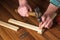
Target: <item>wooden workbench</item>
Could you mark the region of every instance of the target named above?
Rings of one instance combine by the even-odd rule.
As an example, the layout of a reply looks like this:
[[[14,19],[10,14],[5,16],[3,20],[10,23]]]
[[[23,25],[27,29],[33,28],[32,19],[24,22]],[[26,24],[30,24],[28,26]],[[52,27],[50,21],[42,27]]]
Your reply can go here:
[[[60,25],[57,25],[57,24],[53,26],[54,27],[50,29],[46,31],[45,31],[43,35],[41,35],[36,32],[35,31],[24,28],[20,27],[19,25],[18,28],[19,26],[20,28],[17,32],[10,29],[4,27],[0,25],[0,40],[60,40]],[[29,18],[24,17],[24,18],[19,15],[19,14],[14,11],[17,6],[15,5],[16,4],[12,5],[14,2],[11,0],[11,3],[10,2],[10,1],[4,0],[6,1],[1,0],[0,3],[0,20],[5,21],[3,22],[8,22],[8,21],[9,18],[13,18],[17,20],[22,21],[26,23],[27,23],[38,26],[38,23],[35,17],[27,17]],[[16,26],[18,25],[14,25]],[[10,24],[11,24],[11,23],[10,22]],[[12,23],[12,25],[13,25],[13,24]]]

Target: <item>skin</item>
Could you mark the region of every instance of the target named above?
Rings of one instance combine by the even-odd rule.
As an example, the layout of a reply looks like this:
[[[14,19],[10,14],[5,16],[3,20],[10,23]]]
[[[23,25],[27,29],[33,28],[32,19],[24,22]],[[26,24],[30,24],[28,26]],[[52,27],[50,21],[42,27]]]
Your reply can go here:
[[[39,23],[39,29],[42,29],[43,27],[48,29],[52,27],[53,23],[53,22],[51,17],[53,13],[55,13],[58,8],[59,7],[57,7],[54,5],[50,3],[46,11],[41,18],[42,18],[42,22]],[[26,0],[19,0],[19,4],[18,11],[19,14],[24,17],[28,17],[29,15],[28,14],[28,10],[31,11],[32,11],[31,7],[29,6]]]
[[[19,4],[18,11],[19,14],[24,17],[28,17],[29,15],[28,14],[28,10],[31,11],[32,11],[31,7],[29,6],[26,0],[19,0]]]
[[[50,3],[46,11],[41,18],[42,18],[42,22],[40,24],[39,22],[39,27],[41,30],[44,26],[44,28],[48,28],[48,30],[51,26],[52,28],[53,22],[52,17],[51,19],[52,14],[54,14],[58,8],[59,7],[57,7],[54,5]]]

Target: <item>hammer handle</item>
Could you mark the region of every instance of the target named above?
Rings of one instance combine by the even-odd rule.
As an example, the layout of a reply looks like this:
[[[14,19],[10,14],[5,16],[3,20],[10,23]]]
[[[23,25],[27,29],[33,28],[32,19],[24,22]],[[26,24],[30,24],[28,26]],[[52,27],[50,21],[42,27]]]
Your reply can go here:
[[[29,16],[36,16],[35,13],[36,12],[28,12]],[[15,12],[18,13],[18,11],[19,10],[15,9]]]

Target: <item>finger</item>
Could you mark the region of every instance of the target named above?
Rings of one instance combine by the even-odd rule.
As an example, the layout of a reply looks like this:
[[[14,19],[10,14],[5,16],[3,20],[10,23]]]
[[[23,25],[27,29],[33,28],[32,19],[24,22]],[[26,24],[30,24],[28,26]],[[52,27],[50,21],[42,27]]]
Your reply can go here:
[[[28,10],[31,11],[32,11],[32,9],[28,4],[27,6]]]
[[[29,5],[29,11],[32,11],[32,9]]]
[[[53,23],[52,21],[46,28],[49,29],[52,27]]]
[[[41,27],[42,23],[41,21],[39,24],[39,29],[43,29]]]
[[[29,10],[32,11],[31,7],[30,6]]]
[[[45,20],[45,17],[44,16],[40,17],[42,18],[42,22],[46,21]]]
[[[49,17],[47,17],[45,22],[41,25],[41,28],[45,27],[45,26],[49,20]]]
[[[46,28],[49,29],[52,27],[53,23],[52,21],[48,27]]]
[[[49,28],[48,29],[52,26],[53,23],[52,20],[49,20],[45,26],[45,28]]]

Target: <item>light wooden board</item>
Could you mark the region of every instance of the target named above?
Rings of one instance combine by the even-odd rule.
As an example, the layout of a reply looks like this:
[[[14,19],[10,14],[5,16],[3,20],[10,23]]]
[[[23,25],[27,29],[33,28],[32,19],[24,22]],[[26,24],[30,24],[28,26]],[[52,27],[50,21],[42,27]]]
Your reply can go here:
[[[41,31],[43,30],[41,30],[36,26],[29,24],[16,20],[12,19],[9,19],[8,22],[21,26],[26,28],[34,30],[38,32],[40,32],[41,35]]]
[[[16,31],[20,28],[15,26],[2,21],[0,21],[0,25],[13,30]]]

